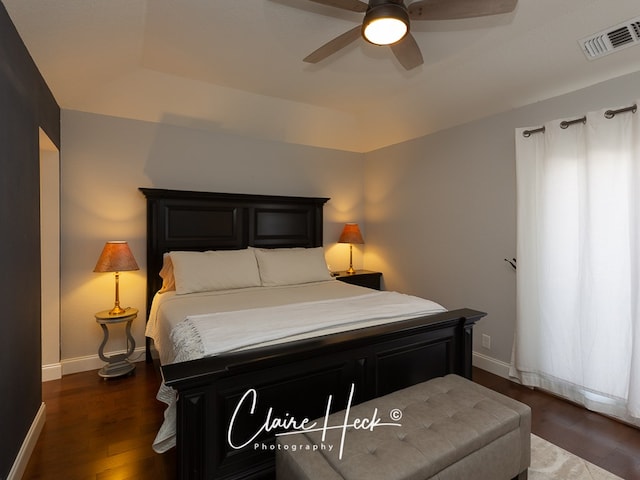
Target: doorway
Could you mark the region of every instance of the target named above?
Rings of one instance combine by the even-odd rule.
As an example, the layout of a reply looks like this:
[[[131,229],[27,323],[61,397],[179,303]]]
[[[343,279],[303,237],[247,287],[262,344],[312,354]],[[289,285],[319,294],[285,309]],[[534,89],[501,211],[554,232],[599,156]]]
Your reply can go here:
[[[62,377],[62,369],[60,359],[60,158],[59,151],[41,128],[39,132],[40,166],[40,203],[41,257],[41,335],[42,357],[42,382],[57,379]]]

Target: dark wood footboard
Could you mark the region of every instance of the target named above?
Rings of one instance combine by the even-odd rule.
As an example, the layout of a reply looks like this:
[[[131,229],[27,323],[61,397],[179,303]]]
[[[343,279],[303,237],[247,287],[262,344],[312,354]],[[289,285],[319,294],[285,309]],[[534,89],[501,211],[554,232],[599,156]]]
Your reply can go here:
[[[178,479],[225,479],[268,478],[273,476],[275,452],[271,449],[275,434],[283,428],[269,428],[279,422],[318,418],[324,416],[328,408],[331,412],[345,409],[353,385],[353,405],[438,376],[455,373],[471,379],[472,327],[485,313],[468,309],[462,309],[437,314],[426,317],[242,352],[164,366],[162,370],[165,383],[179,392],[177,421]]]

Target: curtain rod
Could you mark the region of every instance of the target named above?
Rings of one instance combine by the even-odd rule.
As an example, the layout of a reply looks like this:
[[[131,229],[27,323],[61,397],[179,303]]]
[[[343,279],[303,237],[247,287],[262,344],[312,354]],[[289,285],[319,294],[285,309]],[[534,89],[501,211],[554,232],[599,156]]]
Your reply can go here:
[[[605,118],[610,119],[614,118],[618,114],[627,112],[636,113],[637,109],[637,104],[630,105],[631,106],[614,110],[607,110],[604,114]],[[586,123],[587,118],[584,116],[575,120],[562,121],[559,126],[563,129],[567,128],[571,125],[579,123]],[[522,134],[525,138],[527,138],[536,133],[545,133],[545,127],[544,126],[537,128],[523,131]]]

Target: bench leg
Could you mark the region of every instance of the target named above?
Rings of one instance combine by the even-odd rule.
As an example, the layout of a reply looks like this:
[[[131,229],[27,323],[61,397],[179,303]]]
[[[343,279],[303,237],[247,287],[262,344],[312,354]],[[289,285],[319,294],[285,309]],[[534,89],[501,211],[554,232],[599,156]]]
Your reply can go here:
[[[513,480],[527,480],[528,478],[528,469],[525,470],[512,479]]]

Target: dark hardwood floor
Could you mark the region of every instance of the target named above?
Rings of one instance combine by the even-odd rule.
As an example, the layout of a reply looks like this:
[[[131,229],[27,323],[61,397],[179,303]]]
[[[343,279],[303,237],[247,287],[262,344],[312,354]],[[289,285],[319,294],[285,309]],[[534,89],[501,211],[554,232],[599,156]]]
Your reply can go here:
[[[174,450],[164,455],[156,454],[150,447],[163,418],[163,404],[154,399],[161,379],[151,363],[138,362],[133,375],[116,379],[104,380],[94,371],[65,376],[61,379],[43,383],[43,400],[46,405],[46,422],[29,463],[23,479],[80,480],[139,480],[148,479],[161,480],[174,478],[175,460]]]
[[[35,479],[68,480],[168,480],[174,478],[175,458],[174,450],[162,455],[155,454],[150,446],[163,417],[163,405],[154,398],[160,380],[152,364],[138,363],[134,376],[104,381],[94,371],[65,376],[60,380],[43,383],[43,400],[46,404],[46,423],[23,478],[27,480]],[[532,406],[532,431],[539,436],[596,464],[627,480],[640,480],[640,430],[619,423],[539,391],[528,389],[481,370],[474,369],[474,381]]]
[[[473,368],[474,381],[485,386],[529,405],[532,410],[532,433],[605,469],[627,480],[640,480],[640,430],[590,411],[542,391],[530,389],[482,370]]]

